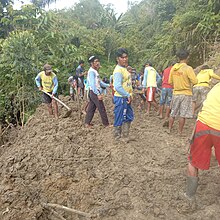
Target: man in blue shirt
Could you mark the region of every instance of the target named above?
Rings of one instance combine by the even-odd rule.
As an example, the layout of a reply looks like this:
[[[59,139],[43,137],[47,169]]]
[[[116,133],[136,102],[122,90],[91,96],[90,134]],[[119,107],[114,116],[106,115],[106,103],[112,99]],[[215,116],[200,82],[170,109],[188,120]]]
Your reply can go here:
[[[129,133],[131,122],[132,122],[134,117],[133,112],[131,105],[132,95],[132,87],[131,74],[127,71],[128,61],[128,53],[126,49],[124,48],[119,48],[116,53],[116,56],[117,64],[114,70],[113,75],[113,84],[115,92],[114,95],[114,106],[115,104],[114,113],[114,136],[116,141],[119,141],[121,137],[122,133],[122,125],[123,127],[123,131],[124,141],[127,142],[129,141]]]
[[[82,60],[79,61],[79,65],[76,69],[77,84],[78,94],[82,99],[84,96],[84,77],[86,73],[84,67],[84,61]]]
[[[88,72],[87,79],[87,80],[89,87],[89,103],[87,109],[86,117],[85,120],[85,124],[88,128],[92,127],[91,121],[92,121],[94,114],[97,108],[100,114],[102,122],[105,127],[109,126],[109,123],[105,107],[103,101],[103,97],[101,93],[101,86],[104,87],[108,87],[109,85],[110,84],[106,84],[100,80],[100,77],[98,71],[100,67],[100,63],[99,59],[95,56],[91,56],[88,60],[90,64],[90,68]]]

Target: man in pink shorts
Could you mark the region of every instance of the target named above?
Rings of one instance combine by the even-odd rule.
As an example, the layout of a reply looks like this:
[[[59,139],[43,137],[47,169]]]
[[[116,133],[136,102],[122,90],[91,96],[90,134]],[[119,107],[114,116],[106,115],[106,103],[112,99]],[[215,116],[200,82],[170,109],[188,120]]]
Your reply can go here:
[[[198,119],[196,123],[196,127],[192,142],[190,148],[190,152],[188,158],[189,161],[187,171],[187,182],[185,195],[188,199],[192,199],[196,193],[197,188],[198,184],[198,169],[204,170],[208,170],[210,165],[210,161],[212,148],[213,146],[215,150],[216,159],[220,165],[220,94],[220,83],[216,84],[207,95],[207,99],[204,101],[202,109],[198,116]]]

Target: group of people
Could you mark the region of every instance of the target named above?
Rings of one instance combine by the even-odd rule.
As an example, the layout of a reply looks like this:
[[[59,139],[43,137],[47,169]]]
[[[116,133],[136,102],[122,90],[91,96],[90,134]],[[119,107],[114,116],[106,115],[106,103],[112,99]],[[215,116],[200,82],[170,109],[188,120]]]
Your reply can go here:
[[[210,92],[209,82],[211,78],[220,79],[209,67],[203,66],[197,77],[192,67],[187,64],[188,60],[189,54],[186,50],[182,50],[177,53],[179,60],[177,63],[170,66],[163,71],[161,92],[160,97],[160,107],[155,100],[158,82],[161,78],[150,62],[145,63],[141,82],[140,86],[148,104],[147,111],[148,115],[152,104],[157,112],[158,111],[160,118],[163,118],[164,104],[166,107],[166,112],[165,119],[169,121],[169,128],[168,133],[171,132],[175,118],[179,116],[179,133],[182,133],[186,118],[192,118],[195,110],[195,103],[200,95],[202,98],[203,106],[198,116],[188,157],[188,172],[185,196],[189,199],[194,198],[198,184],[198,169],[204,170],[209,169],[210,160],[212,147],[214,146],[216,158],[220,165],[220,98],[219,94],[220,90],[220,83],[214,86]],[[132,85],[132,77],[128,64],[128,51],[124,48],[119,48],[116,52],[116,58],[117,64],[110,79],[110,83],[106,83],[101,80],[99,75],[100,61],[97,56],[91,56],[88,60],[90,67],[87,73],[88,95],[89,101],[85,118],[85,126],[89,128],[93,127],[92,121],[96,108],[99,111],[103,125],[107,128],[111,126],[109,122],[102,95],[101,88],[111,87],[113,89],[114,119],[114,139],[116,143],[124,142],[129,143],[129,135],[131,123],[134,119],[134,115],[131,103],[133,90]],[[49,95],[43,92],[43,96],[44,102],[48,104],[49,113],[53,115],[52,106],[52,102],[54,105],[54,114],[58,118],[58,110],[57,105],[53,97],[57,95],[58,81],[56,75],[53,73],[50,65],[46,64],[43,71],[38,74],[35,80],[39,90],[46,91]],[[86,74],[83,66],[85,62],[80,62],[78,69],[78,77],[82,82]],[[82,91],[83,85],[77,82],[78,88]]]

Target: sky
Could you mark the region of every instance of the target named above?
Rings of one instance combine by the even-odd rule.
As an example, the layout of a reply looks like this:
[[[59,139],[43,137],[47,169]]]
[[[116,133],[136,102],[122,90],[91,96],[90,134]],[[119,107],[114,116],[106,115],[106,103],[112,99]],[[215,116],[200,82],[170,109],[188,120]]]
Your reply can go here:
[[[99,0],[101,4],[107,5],[109,3],[113,4],[113,6],[115,10],[115,11],[119,16],[121,13],[125,13],[127,10],[127,4],[128,0],[103,0]],[[52,9],[56,9],[54,8],[60,9],[67,8],[72,6],[76,3],[80,1],[78,0],[57,0],[56,3],[51,4],[50,7]],[[21,5],[20,1],[18,0],[14,0],[14,7],[17,9],[19,9]],[[142,1],[140,0],[129,0],[129,1],[133,3],[138,3]],[[23,4],[27,4],[30,2],[27,0],[21,0],[25,3]]]

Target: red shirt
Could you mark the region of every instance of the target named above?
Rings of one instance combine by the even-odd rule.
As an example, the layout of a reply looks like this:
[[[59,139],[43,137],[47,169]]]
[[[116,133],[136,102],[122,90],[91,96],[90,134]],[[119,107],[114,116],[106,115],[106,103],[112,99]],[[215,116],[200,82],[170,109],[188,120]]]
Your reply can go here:
[[[172,85],[171,86],[168,82],[171,68],[173,67],[171,66],[169,67],[167,67],[163,72],[162,84],[162,88],[173,88]]]

